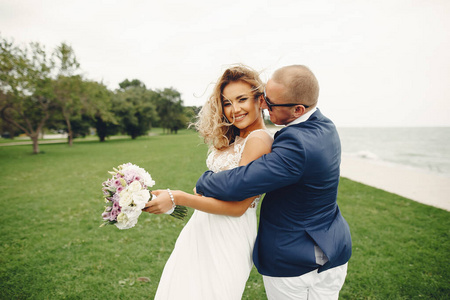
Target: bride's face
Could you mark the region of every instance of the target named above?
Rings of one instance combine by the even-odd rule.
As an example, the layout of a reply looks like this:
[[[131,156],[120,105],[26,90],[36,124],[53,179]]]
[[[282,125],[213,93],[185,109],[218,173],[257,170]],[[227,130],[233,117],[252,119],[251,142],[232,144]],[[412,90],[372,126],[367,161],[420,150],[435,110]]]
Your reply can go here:
[[[246,136],[246,133],[259,128],[262,120],[261,107],[263,99],[262,98],[255,100],[251,85],[242,81],[230,82],[223,90],[222,99],[223,110],[226,118],[241,131],[241,136]]]

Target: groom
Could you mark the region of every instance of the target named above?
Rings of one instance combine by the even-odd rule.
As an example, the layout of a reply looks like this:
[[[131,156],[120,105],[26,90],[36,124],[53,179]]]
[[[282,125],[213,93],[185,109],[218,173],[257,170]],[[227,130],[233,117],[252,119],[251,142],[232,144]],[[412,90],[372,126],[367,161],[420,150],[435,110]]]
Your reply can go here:
[[[256,267],[263,277],[268,299],[337,299],[347,273],[347,263],[351,255],[351,238],[348,224],[343,217],[336,202],[340,171],[340,162],[341,154],[340,141],[334,124],[316,108],[319,91],[317,79],[307,67],[299,65],[282,67],[275,72],[267,84],[264,96],[265,106],[273,123],[287,126],[275,134],[272,152],[245,166],[217,173],[208,171],[201,176],[196,185],[197,193],[227,201],[242,200],[255,195],[267,193],[261,207],[259,229],[253,253],[253,259]]]

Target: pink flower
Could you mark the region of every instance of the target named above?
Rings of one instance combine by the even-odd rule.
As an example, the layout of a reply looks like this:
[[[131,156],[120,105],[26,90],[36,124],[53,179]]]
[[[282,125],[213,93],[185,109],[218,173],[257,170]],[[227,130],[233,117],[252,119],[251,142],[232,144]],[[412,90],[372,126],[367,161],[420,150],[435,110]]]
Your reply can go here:
[[[112,221],[116,220],[117,217],[119,213],[117,210],[112,210],[110,214],[109,220]]]
[[[104,220],[108,220],[110,217],[110,212],[106,212],[106,210],[103,214],[102,212],[102,217]]]
[[[120,205],[119,205],[118,201],[114,201],[113,204],[113,209],[115,210],[119,210],[120,209]]]
[[[120,197],[118,193],[116,193],[112,196],[111,200],[117,202],[117,204],[120,200]]]

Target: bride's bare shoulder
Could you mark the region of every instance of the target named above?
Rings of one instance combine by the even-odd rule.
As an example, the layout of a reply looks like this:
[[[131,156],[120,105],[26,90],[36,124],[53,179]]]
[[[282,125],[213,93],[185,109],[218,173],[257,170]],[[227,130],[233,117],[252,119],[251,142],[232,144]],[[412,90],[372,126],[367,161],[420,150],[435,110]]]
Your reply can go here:
[[[247,137],[247,143],[252,139],[259,139],[266,143],[271,145],[273,142],[274,137],[273,136],[268,130],[264,129],[259,129],[261,130],[256,130],[250,133]]]
[[[251,133],[247,138],[242,154],[240,165],[245,165],[254,160],[271,151],[271,147],[273,142],[273,137],[269,133],[264,130],[259,130]]]

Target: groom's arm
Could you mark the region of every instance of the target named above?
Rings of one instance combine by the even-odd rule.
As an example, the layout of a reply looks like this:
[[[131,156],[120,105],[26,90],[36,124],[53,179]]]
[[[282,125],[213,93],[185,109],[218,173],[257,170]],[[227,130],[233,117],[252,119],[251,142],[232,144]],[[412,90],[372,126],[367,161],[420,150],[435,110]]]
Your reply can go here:
[[[296,131],[284,130],[275,140],[272,147],[272,152],[261,157],[245,166],[238,167],[233,169],[216,173],[209,171],[205,172],[198,180],[196,186],[197,193],[210,197],[228,201],[239,201],[257,195],[272,191],[279,188],[292,184],[298,181],[303,173],[305,154],[299,139],[296,135]]]

